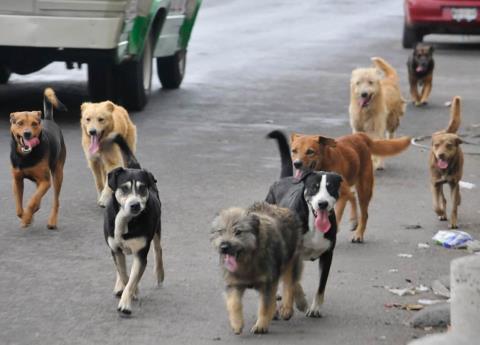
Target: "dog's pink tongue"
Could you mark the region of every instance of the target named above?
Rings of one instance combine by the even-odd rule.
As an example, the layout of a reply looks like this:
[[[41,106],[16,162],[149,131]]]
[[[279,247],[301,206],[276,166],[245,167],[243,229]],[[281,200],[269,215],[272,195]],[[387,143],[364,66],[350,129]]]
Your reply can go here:
[[[331,226],[328,215],[328,211],[324,210],[320,211],[318,211],[315,220],[315,227],[320,231],[324,233],[328,232],[330,230]]]
[[[235,256],[229,255],[230,254],[225,254],[224,264],[226,269],[231,272],[235,272],[236,271],[238,267],[237,262]]]
[[[33,138],[29,140],[24,139],[24,141],[25,145],[26,145],[31,149],[38,145],[40,142],[38,138],[36,137]]]
[[[90,154],[95,154],[99,149],[99,145],[98,136],[96,135],[92,135],[90,138],[90,143],[89,150]]]
[[[420,66],[417,66],[416,68],[416,72],[422,72],[423,70],[424,69]]]
[[[297,169],[295,172],[295,178],[300,179],[302,175],[302,174],[301,170]]]
[[[360,98],[359,101],[360,108],[361,106],[362,108],[366,106],[368,103],[368,98]]]
[[[437,167],[441,169],[446,169],[448,166],[448,162],[440,159],[437,162]]]

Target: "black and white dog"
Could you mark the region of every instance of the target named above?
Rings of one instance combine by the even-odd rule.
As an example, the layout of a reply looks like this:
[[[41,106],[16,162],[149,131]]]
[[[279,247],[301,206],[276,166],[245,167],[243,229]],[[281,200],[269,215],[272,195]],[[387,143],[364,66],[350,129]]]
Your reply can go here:
[[[337,173],[306,171],[299,178],[293,177],[292,163],[288,141],[284,134],[279,131],[273,131],[267,136],[277,140],[281,157],[281,179],[275,182],[271,187],[266,198],[266,202],[291,209],[296,212],[303,225],[303,241],[302,256],[304,260],[314,261],[319,259],[320,277],[319,287],[311,305],[306,314],[310,317],[321,317],[320,308],[323,302],[325,289],[332,261],[333,253],[336,244],[337,226],[334,207],[339,195],[339,189],[343,178]],[[302,287],[298,286],[295,296],[297,307],[303,311],[307,308]]]
[[[147,257],[151,243],[153,240],[155,259],[155,271],[157,283],[160,284],[164,279],[164,274],[161,243],[161,204],[155,178],[151,173],[141,167],[121,135],[117,134],[111,137],[111,141],[119,146],[122,152],[127,168],[120,167],[113,170],[108,174],[108,185],[113,190],[113,195],[105,210],[104,225],[104,235],[112,254],[117,271],[117,275],[114,292],[120,299],[118,306],[118,311],[125,314],[131,314],[131,304],[138,291],[138,284],[144,272],[147,262]],[[127,273],[125,255],[132,254],[133,260],[130,277]]]

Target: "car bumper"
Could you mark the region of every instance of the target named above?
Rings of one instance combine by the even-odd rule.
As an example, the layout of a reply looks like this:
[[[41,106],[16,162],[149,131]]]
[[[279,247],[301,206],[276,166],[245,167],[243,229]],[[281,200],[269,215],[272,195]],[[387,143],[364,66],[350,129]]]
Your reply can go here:
[[[0,46],[42,47],[43,48],[66,48],[89,49],[112,49],[117,47],[118,38],[120,34],[123,24],[123,17],[107,18],[62,17],[42,16],[0,15],[0,32],[9,33],[8,35],[3,35],[0,39]]]

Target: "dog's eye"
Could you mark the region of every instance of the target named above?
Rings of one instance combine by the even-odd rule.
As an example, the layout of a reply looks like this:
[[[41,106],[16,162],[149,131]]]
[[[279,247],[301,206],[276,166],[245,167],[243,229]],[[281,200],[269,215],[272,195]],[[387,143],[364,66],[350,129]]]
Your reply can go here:
[[[368,81],[369,86],[370,85],[373,85],[373,81],[369,80],[371,81]]]
[[[145,195],[147,193],[147,189],[145,185],[140,185],[138,188],[138,193],[142,195]]]
[[[451,150],[453,147],[453,145],[451,144],[447,144],[446,147],[447,150]]]
[[[98,118],[98,121],[99,123],[103,123],[104,122],[104,118]]]
[[[24,125],[24,122],[23,121],[19,121],[15,123],[17,124],[16,125],[20,127]]]
[[[87,121],[85,122],[90,122],[91,119],[89,118],[84,119]]]
[[[313,155],[315,153],[314,150],[311,149],[307,149],[306,154],[309,155]]]
[[[357,81],[355,84],[358,86],[359,84],[360,86],[360,81]]]
[[[130,190],[130,188],[129,187],[125,185],[126,186],[122,186],[121,185],[120,190],[123,194],[127,194]]]
[[[38,123],[34,122],[30,125],[34,128],[38,127]]]
[[[292,152],[293,154],[297,154],[298,150],[297,152],[297,149],[292,149]]]

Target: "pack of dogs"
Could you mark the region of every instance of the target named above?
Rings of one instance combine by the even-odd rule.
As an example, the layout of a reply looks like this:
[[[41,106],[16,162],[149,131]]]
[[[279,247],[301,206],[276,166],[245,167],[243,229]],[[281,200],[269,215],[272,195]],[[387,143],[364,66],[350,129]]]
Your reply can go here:
[[[211,242],[217,254],[225,283],[226,306],[231,328],[236,335],[244,329],[242,298],[246,289],[256,289],[260,295],[257,321],[251,329],[252,333],[266,333],[272,320],[278,318],[288,320],[293,316],[295,307],[309,317],[320,318],[339,227],[346,205],[350,205],[350,226],[353,243],[363,243],[367,225],[369,204],[373,194],[375,169],[385,169],[384,158],[400,154],[410,146],[411,137],[394,137],[405,111],[407,101],[402,97],[397,71],[384,59],[375,56],[372,67],[354,69],[351,74],[349,111],[352,134],[336,138],[291,132],[289,139],[282,131],[274,130],[266,136],[277,143],[281,161],[280,178],[272,183],[264,200],[247,207],[232,207],[221,210],[211,224]],[[109,101],[97,103],[82,103],[81,108],[81,141],[87,163],[94,177],[98,205],[104,208],[104,236],[114,262],[116,277],[113,292],[119,299],[117,309],[123,315],[131,314],[133,300],[137,297],[139,282],[146,268],[149,249],[153,242],[155,280],[160,285],[164,279],[161,239],[161,202],[154,175],[140,165],[135,156],[137,130],[126,109]],[[16,212],[22,227],[28,227],[39,209],[42,198],[53,184],[53,204],[47,223],[49,229],[57,229],[60,194],[66,157],[66,148],[60,127],[54,122],[53,109],[67,111],[50,87],[44,90],[43,111],[19,111],[10,114],[11,150],[10,154]],[[429,161],[434,210],[440,221],[447,221],[446,201],[442,185],[450,185],[452,207],[449,224],[450,228],[458,228],[459,184],[462,175],[464,158],[461,147],[462,141],[457,133],[461,123],[461,99],[457,96],[452,100],[450,122],[445,129],[433,133]],[[416,106],[426,105],[431,91],[434,65],[433,47],[418,43],[407,63],[412,102]],[[318,261],[320,283],[309,305],[301,281],[304,261]],[[23,200],[24,178],[36,183],[36,190],[24,208]],[[133,257],[130,273],[126,272],[126,254]]]

